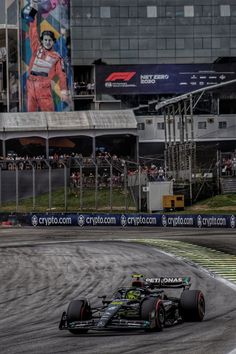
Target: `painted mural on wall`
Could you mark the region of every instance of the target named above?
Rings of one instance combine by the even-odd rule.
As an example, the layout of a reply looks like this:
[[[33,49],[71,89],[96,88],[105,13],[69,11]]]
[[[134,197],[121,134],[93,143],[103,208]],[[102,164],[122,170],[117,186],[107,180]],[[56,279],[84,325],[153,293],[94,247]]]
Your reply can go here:
[[[71,83],[72,79],[70,61],[70,53],[69,0],[20,0],[21,12],[21,43],[22,77],[22,103],[23,111],[33,112],[38,111],[68,111],[72,109],[71,90]]]

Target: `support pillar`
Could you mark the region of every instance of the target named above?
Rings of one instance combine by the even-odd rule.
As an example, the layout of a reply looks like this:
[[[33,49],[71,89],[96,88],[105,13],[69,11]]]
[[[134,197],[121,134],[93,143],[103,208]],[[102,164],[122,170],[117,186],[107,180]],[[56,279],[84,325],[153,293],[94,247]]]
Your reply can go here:
[[[2,152],[3,158],[6,158],[6,144],[5,140],[2,140]]]
[[[136,154],[135,159],[138,165],[139,163],[139,136],[136,136],[136,153],[135,151]]]
[[[92,137],[92,157],[94,161],[96,157],[96,137]]]
[[[49,138],[46,138],[46,159],[49,159]]]

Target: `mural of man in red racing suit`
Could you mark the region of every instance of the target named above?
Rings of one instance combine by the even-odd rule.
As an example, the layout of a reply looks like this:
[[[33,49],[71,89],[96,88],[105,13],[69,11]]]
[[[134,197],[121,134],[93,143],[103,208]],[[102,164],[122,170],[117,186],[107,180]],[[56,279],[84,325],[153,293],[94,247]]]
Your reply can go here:
[[[39,39],[37,27],[36,17],[32,23],[31,21],[29,32],[32,55],[29,66],[27,84],[27,111],[30,112],[38,111],[38,110],[47,112],[55,110],[52,93],[52,89],[51,85],[54,77],[58,75],[61,94],[61,101],[68,101],[67,83],[63,59],[58,53],[53,50],[53,46],[56,39],[54,33],[51,31],[43,31]]]

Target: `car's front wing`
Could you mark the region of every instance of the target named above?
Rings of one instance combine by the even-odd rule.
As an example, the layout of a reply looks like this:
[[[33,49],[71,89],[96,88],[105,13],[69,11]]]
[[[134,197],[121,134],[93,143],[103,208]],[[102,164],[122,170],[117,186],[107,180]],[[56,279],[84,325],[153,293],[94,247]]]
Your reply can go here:
[[[133,329],[137,330],[138,329],[145,329],[152,328],[152,323],[149,321],[140,320],[118,319],[112,319],[104,326],[101,325],[100,318],[97,318],[85,321],[81,321],[67,322],[67,318],[66,313],[63,313],[62,316],[59,326],[59,329],[62,330],[66,329],[67,330],[78,330],[83,329],[98,330],[110,330]]]

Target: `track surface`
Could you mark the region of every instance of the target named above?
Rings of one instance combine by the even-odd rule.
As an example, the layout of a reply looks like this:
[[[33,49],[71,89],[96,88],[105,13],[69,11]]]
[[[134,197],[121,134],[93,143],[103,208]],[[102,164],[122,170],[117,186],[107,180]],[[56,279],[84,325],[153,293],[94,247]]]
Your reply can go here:
[[[234,232],[168,229],[164,230],[150,229],[68,229],[64,228],[50,229],[29,229],[18,229],[0,230],[0,352],[13,354],[17,353],[48,354],[56,353],[113,354],[150,354],[163,353],[200,354],[204,353],[225,354],[236,348],[236,294],[234,290],[217,281],[198,269],[161,253],[157,249],[141,244],[124,242],[120,239],[139,237],[151,238],[156,237],[176,239],[203,244],[236,254],[236,236]],[[66,331],[58,331],[58,325],[62,311],[67,308],[69,301],[82,296],[90,298],[93,305],[99,303],[98,295],[111,294],[117,286],[130,284],[130,274],[135,271],[152,276],[161,275],[190,275],[193,281],[192,289],[202,289],[206,298],[206,317],[202,323],[187,323],[166,329],[161,333],[126,332],[122,333],[110,332],[93,332],[77,337]]]

